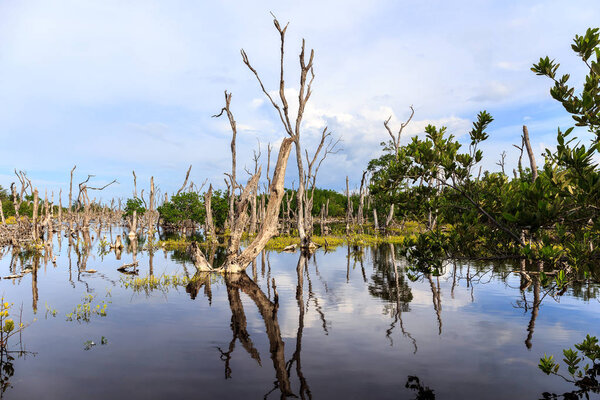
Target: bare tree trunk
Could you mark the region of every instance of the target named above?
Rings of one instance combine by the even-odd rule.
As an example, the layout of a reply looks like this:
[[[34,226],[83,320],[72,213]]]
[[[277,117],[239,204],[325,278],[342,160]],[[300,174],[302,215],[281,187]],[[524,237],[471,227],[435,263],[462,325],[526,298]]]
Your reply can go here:
[[[59,192],[59,199],[58,218],[58,224],[59,236],[62,229],[62,188]]]
[[[277,230],[277,224],[280,206],[285,192],[284,185],[285,173],[293,139],[289,138],[285,138],[282,142],[272,181],[270,188],[269,200],[262,228],[254,239],[238,257],[236,248],[234,253],[231,248],[228,256],[222,269],[226,272],[237,273],[244,271],[251,261],[256,258]],[[243,215],[237,218],[242,219]],[[238,239],[238,248],[239,246],[239,237]],[[246,189],[249,189],[247,184]]]
[[[259,171],[249,179],[240,196],[236,202],[236,211],[233,225],[231,228],[230,242],[228,248],[228,257],[232,257],[237,255],[239,251],[241,238],[249,218],[247,211],[250,201],[250,197],[256,194],[257,187],[261,172],[259,167]]]
[[[134,169],[132,172],[133,176],[134,186],[133,194],[134,198],[137,198],[137,179]]]
[[[72,234],[73,230],[73,226],[72,205],[72,195],[73,175],[74,171],[76,168],[76,164],[72,169],[70,175],[70,186],[69,195],[68,212],[69,226],[69,230]]]
[[[47,193],[47,189],[45,190],[44,207],[44,220],[42,224],[43,228],[44,227],[44,225],[48,235],[45,237],[48,237],[51,230],[51,222],[49,210],[49,203]]]
[[[349,235],[350,230],[351,216],[351,202],[349,188],[349,180],[347,175],[346,177],[346,190],[347,200],[346,221],[346,235]]]
[[[14,183],[11,185],[13,200],[13,204],[15,213],[15,217],[18,222],[20,218],[19,210],[20,208],[20,203],[18,200],[17,196],[16,187]]]
[[[0,198],[0,215],[1,221],[3,225],[6,224],[5,218],[3,210],[2,202]]]
[[[321,208],[320,215],[320,230],[321,236],[325,236],[324,225],[324,205],[323,203]]]
[[[394,204],[392,203],[390,207],[389,213],[387,218],[385,222],[385,228],[388,229],[393,219],[394,213]]]
[[[38,191],[36,187],[33,192],[33,210],[32,219],[33,229],[32,233],[34,241],[37,241],[39,237],[38,228]]]
[[[359,194],[359,203],[357,215],[357,222],[360,226],[364,224],[364,211],[365,187],[366,175],[367,171],[364,171],[361,180],[361,184]]]
[[[249,233],[253,235],[256,231],[257,219],[257,194],[255,193],[252,197],[250,203],[251,210],[250,213],[250,220]]]
[[[207,236],[210,242],[215,243],[217,242],[216,234],[215,229],[212,212],[212,207],[211,203],[212,199],[212,185],[209,185],[209,189],[204,195],[206,215],[206,224]]]
[[[137,210],[133,210],[133,214],[132,214],[129,226],[129,231],[128,235],[131,240],[132,240],[136,237],[137,227]]]
[[[532,181],[536,180],[538,176],[538,172],[534,154],[530,143],[529,135],[527,126],[523,125],[523,140],[525,144],[527,152],[529,157],[532,174]]]
[[[299,136],[295,140],[295,144],[299,181],[299,186],[296,193],[297,207],[297,227],[300,240],[300,248],[308,248],[310,242],[310,238],[305,230],[304,211],[304,193],[305,189],[304,170],[302,159],[301,146],[300,148]]]
[[[150,180],[150,190],[149,199],[148,222],[148,232],[151,236],[154,232],[154,229],[156,217],[155,212],[155,191],[154,180],[153,175]]]
[[[261,222],[259,228],[261,228],[265,217],[266,211],[266,194],[265,194],[261,196],[261,207],[260,218]],[[269,180],[270,182],[270,178],[269,176]]]
[[[373,209],[374,227],[375,231],[379,231],[379,227],[377,213],[377,211],[374,207]]]
[[[288,191],[286,199],[287,207],[285,217],[285,231],[288,236],[290,233],[290,224],[291,218],[290,214],[291,208],[291,197],[289,193]]]

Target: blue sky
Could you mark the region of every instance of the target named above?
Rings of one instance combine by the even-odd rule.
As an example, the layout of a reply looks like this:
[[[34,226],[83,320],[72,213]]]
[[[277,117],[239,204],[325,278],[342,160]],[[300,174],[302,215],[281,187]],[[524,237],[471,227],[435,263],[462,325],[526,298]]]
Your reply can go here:
[[[95,173],[98,186],[115,178],[121,183],[100,194],[105,199],[132,194],[132,169],[136,171],[139,187],[147,186],[152,175],[163,193],[175,191],[181,184],[189,164],[193,165],[191,177],[198,185],[207,179],[217,187],[223,187],[223,173],[230,170],[230,132],[226,119],[210,118],[224,105],[223,90],[233,92],[232,109],[238,123],[238,176],[245,181],[244,165],[251,167],[251,155],[260,139],[266,164],[266,143],[279,144],[284,134],[273,108],[267,104],[253,76],[242,63],[239,51],[243,47],[270,90],[277,89],[279,40],[269,12],[275,13],[282,22],[289,22],[286,51],[287,90],[290,100],[296,97],[299,43],[304,36],[308,48],[315,48],[315,90],[305,113],[304,146],[312,150],[325,124],[342,140],[343,151],[325,160],[317,185],[342,190],[346,174],[355,188],[369,160],[381,154],[379,143],[388,137],[382,122],[392,114],[392,128],[408,116],[408,107],[413,104],[417,113],[404,138],[421,133],[428,123],[444,125],[458,137],[465,135],[478,111],[485,109],[495,117],[484,152],[484,167],[493,170],[502,150],[508,151],[507,164],[512,169],[518,155],[512,144],[518,143],[522,125],[527,123],[536,153],[553,145],[557,126],[570,127],[571,119],[549,95],[549,80],[534,75],[529,69],[542,55],[556,58],[577,83],[585,72],[570,47],[573,36],[600,24],[600,3],[593,1],[512,2],[508,1],[372,1],[237,2],[173,1],[0,1],[0,185],[7,187],[15,180],[13,169],[24,169],[41,192],[62,189],[65,196],[71,167],[77,163],[76,181]],[[293,161],[288,168],[288,181],[297,180]]]

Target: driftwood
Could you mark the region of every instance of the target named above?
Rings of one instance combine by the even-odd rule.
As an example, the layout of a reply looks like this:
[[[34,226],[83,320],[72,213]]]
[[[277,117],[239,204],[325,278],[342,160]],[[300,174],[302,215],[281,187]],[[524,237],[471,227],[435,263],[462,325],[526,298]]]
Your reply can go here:
[[[135,272],[139,263],[137,262],[139,261],[134,261],[134,262],[123,264],[121,267],[117,268],[118,271],[123,272],[130,272],[126,269],[133,267]]]

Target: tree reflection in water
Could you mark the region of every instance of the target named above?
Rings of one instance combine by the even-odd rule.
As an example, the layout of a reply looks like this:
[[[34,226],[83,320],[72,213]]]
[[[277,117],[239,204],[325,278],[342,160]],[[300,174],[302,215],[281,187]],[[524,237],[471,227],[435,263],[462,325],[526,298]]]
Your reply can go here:
[[[247,320],[240,294],[244,293],[254,302],[264,322],[266,332],[269,342],[269,349],[276,377],[274,388],[266,393],[265,397],[269,396],[272,392],[278,389],[281,394],[281,398],[294,397],[299,397],[303,399],[312,399],[310,388],[302,370],[301,356],[305,309],[304,296],[304,273],[308,274],[308,258],[301,254],[297,266],[297,279],[296,296],[299,312],[298,328],[296,338],[295,350],[290,360],[286,362],[285,355],[285,347],[277,317],[279,305],[275,281],[271,281],[270,290],[274,291],[272,300],[263,292],[256,282],[245,273],[226,275],[224,279],[226,285],[229,304],[232,315],[231,322],[232,338],[226,351],[219,347],[220,357],[225,363],[225,379],[231,378],[232,372],[230,362],[237,340],[241,343],[252,359],[256,360],[258,365],[262,365],[260,355],[253,343],[247,330]],[[210,273],[197,273],[193,280],[185,289],[194,300],[202,287],[207,298],[212,298]],[[294,394],[291,387],[290,379],[294,365],[300,384],[298,395]]]
[[[369,292],[372,296],[380,298],[388,302],[384,308],[384,312],[394,318],[386,332],[386,336],[390,341],[390,345],[393,345],[392,333],[397,324],[399,324],[403,336],[410,339],[414,348],[413,354],[418,350],[415,338],[405,329],[401,313],[410,311],[409,304],[413,297],[410,287],[404,274],[404,268],[399,268],[396,258],[396,250],[394,244],[389,244],[389,246],[381,246],[372,248],[373,264],[374,268],[368,288]]]

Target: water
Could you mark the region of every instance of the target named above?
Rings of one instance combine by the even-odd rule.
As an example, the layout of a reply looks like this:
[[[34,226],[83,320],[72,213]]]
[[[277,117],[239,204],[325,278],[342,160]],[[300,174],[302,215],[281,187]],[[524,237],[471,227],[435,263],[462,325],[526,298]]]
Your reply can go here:
[[[511,272],[518,267],[509,263],[501,265],[466,263],[448,264],[442,277],[421,275],[415,282],[409,281],[396,248],[394,269],[390,245],[363,249],[362,255],[343,247],[305,259],[296,254],[270,252],[258,257],[256,265],[248,267],[248,274],[231,279],[213,275],[191,287],[164,288],[147,293],[123,286],[127,276],[116,269],[134,258],[126,250],[118,261],[112,252],[101,257],[96,242],[87,259],[63,238],[55,265],[40,258],[38,269],[17,279],[1,279],[1,293],[17,307],[23,304],[23,322],[33,322],[23,332],[22,341],[28,354],[12,353],[14,374],[5,368],[1,375],[10,383],[2,395],[8,399],[124,398],[131,399],[198,398],[238,399],[279,398],[284,394],[317,399],[405,399],[426,398],[426,390],[432,391],[436,399],[539,399],[544,391],[560,393],[576,389],[570,384],[541,372],[536,365],[544,353],[560,356],[562,349],[580,341],[587,333],[599,335],[600,307],[597,285],[570,289],[561,297],[553,298],[535,283],[521,292],[519,275]],[[181,254],[156,249],[151,256],[146,250],[137,254],[140,277],[148,276],[151,262],[153,275],[194,276],[195,268]],[[92,294],[91,306],[106,303],[106,316],[91,314],[89,322],[66,318],[87,294]],[[6,276],[36,261],[30,258],[14,259],[6,250],[0,261],[0,276]],[[542,300],[540,307],[532,307],[536,287]],[[10,348],[19,349],[17,337]],[[422,388],[421,398],[416,388],[416,381]]]

